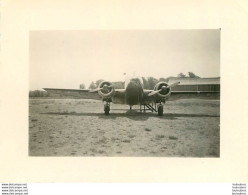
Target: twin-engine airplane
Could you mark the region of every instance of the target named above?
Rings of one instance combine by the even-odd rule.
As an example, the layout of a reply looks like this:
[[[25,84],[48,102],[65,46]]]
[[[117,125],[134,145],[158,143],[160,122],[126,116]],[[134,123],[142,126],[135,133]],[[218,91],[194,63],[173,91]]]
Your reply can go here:
[[[129,105],[131,110],[133,105],[140,105],[140,111],[142,111],[142,106],[144,106],[144,111],[149,110],[153,112],[157,112],[159,116],[163,116],[163,104],[168,100],[170,96],[186,94],[200,94],[196,91],[194,92],[172,91],[172,88],[181,83],[180,82],[172,83],[174,84],[169,84],[165,82],[160,82],[155,85],[154,90],[148,90],[144,89],[143,84],[143,80],[140,78],[133,78],[126,81],[124,89],[115,89],[111,82],[106,81],[102,81],[97,88],[92,90],[80,89],[62,89],[48,88],[44,88],[48,93],[60,95],[60,96],[72,98],[89,99],[101,100],[105,102],[104,109],[105,114],[108,115],[110,111],[110,102],[114,103],[125,104]]]

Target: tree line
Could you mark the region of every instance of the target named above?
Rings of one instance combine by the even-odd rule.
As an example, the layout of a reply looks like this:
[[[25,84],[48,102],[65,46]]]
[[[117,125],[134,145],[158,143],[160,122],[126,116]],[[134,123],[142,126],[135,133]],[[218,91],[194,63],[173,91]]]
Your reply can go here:
[[[49,95],[46,91],[38,90],[32,90],[34,91],[29,91],[29,97],[49,97]]]

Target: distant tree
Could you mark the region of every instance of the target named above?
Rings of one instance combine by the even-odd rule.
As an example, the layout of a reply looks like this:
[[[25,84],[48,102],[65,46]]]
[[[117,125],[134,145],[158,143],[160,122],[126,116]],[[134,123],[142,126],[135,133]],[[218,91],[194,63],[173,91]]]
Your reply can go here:
[[[166,79],[162,77],[161,78],[160,77],[158,81],[161,82],[166,82]]]
[[[159,82],[168,82],[170,77],[166,77],[168,78],[161,78],[160,77]]]
[[[177,77],[181,78],[185,78],[187,76],[185,74],[181,73],[179,73]]]
[[[152,90],[152,88],[153,90],[155,86],[158,82],[158,79],[157,79],[153,77],[148,77],[147,81],[148,83],[148,89]]]
[[[192,78],[200,78],[200,77],[196,75],[192,72],[188,72],[189,77]]]
[[[37,90],[33,90],[35,91],[29,91],[29,97],[47,97],[48,95],[49,94],[45,91]]]
[[[149,87],[147,79],[144,77],[142,77],[143,83],[144,90],[145,89],[149,89]]]
[[[89,89],[96,89],[97,87],[97,85],[92,81],[88,88]]]
[[[95,84],[97,87],[98,87],[101,82],[105,80],[102,79],[100,79],[96,81]]]
[[[82,85],[81,83],[79,88],[81,89],[85,89],[86,88],[85,84],[82,83]]]
[[[124,89],[124,82],[120,81],[116,82],[113,82],[112,84],[115,89]]]
[[[169,80],[173,77],[171,76],[170,76],[166,78],[167,82],[169,82]]]
[[[161,78],[158,80],[161,82],[167,82],[168,83],[170,78],[172,77],[170,76],[171,77]]]

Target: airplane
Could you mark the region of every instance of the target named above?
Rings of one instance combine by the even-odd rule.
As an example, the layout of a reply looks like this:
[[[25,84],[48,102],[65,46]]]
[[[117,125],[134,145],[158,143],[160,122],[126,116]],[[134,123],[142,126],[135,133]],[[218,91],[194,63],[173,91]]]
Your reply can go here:
[[[104,111],[105,115],[109,115],[110,111],[110,103],[125,104],[130,106],[130,110],[132,110],[132,106],[136,105],[140,105],[140,111],[145,110],[143,111],[149,110],[153,112],[157,112],[159,117],[163,115],[163,104],[173,96],[177,96],[178,97],[173,99],[179,99],[185,97],[182,95],[189,94],[199,96],[200,93],[204,93],[206,92],[192,91],[172,91],[172,88],[180,84],[180,82],[177,82],[170,84],[166,82],[159,82],[155,85],[154,90],[150,90],[144,89],[143,80],[137,77],[133,77],[125,81],[124,89],[115,89],[111,82],[107,81],[102,81],[96,89],[89,90],[85,89],[66,89],[46,88],[42,88],[50,94],[56,94],[65,97],[73,98],[88,99],[101,100],[106,102],[104,106]],[[144,106],[144,109],[141,107]]]

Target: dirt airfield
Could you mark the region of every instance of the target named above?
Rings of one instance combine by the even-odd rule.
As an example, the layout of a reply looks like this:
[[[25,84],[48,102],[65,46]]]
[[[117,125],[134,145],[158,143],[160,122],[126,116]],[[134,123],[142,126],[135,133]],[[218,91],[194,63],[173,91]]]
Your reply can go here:
[[[29,156],[110,156],[155,157],[220,157],[220,100],[206,100],[196,99],[169,101],[164,105],[164,114],[161,118],[156,114],[149,111],[142,113],[137,110],[129,111],[129,106],[116,104],[111,104],[111,108],[110,115],[105,116],[103,112],[103,107],[104,103],[100,101],[90,100],[56,99],[29,99]],[[140,108],[137,105],[135,109]]]

